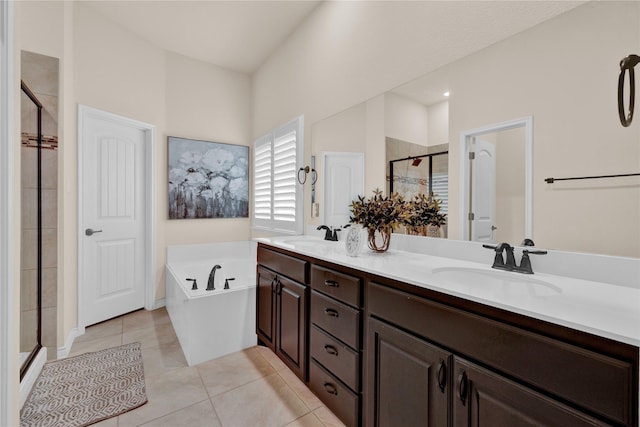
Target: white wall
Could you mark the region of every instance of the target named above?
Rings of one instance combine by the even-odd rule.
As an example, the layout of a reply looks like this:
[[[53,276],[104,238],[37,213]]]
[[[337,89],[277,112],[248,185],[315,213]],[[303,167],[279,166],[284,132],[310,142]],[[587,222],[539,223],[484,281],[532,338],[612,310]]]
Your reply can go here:
[[[427,107],[422,104],[408,98],[392,93],[387,93],[385,96],[385,114],[384,118],[385,126],[385,136],[416,144],[426,146],[430,144],[428,138],[430,125],[428,111]]]
[[[634,122],[628,129],[620,126],[617,110],[617,81],[620,59],[632,52],[640,52],[640,29],[637,24],[640,13],[640,2],[593,2],[585,5],[459,61],[451,68],[450,135],[458,135],[464,130],[532,115],[534,128],[533,235],[537,244],[550,248],[625,256],[640,257],[640,186],[637,178],[545,184],[544,178],[640,172],[640,125]],[[458,200],[458,160],[450,162],[450,199]],[[458,212],[453,205],[450,214],[450,235],[458,236]],[[454,140],[450,147],[450,159],[458,159],[460,144]]]
[[[593,2],[579,7],[533,28],[452,63],[448,79],[450,87],[448,140],[450,144],[450,201],[459,200],[460,133],[465,130],[533,115],[534,119],[534,152],[533,237],[539,245],[555,249],[640,257],[640,186],[637,178],[546,184],[543,178],[639,172],[640,168],[640,127],[636,122],[629,128],[620,127],[617,115],[616,89],[620,58],[640,50],[640,2]],[[322,5],[306,24],[257,73],[254,80],[254,127],[259,128],[290,114],[303,112],[311,124],[342,110],[350,98],[355,106],[364,92],[384,93],[386,84],[411,70],[417,70],[426,63],[416,64],[414,44],[397,45],[398,40],[386,33],[389,20],[400,19],[407,10],[399,7],[387,21],[377,14],[387,6],[366,2],[359,5]],[[384,161],[370,165],[370,158],[384,153],[384,125],[367,121],[368,125],[383,127],[376,132],[367,127],[366,189],[370,192],[384,177]],[[340,7],[345,7],[345,19],[353,19],[349,35],[358,34],[337,44],[327,22]],[[452,202],[449,214],[449,237],[461,238],[459,208]],[[377,49],[377,58],[368,57],[370,46],[358,36],[369,32],[370,25],[380,31],[369,39]],[[301,58],[318,67],[302,66]],[[317,153],[314,145],[307,150],[308,155]],[[405,24],[402,31],[411,33],[411,25]],[[395,72],[386,67],[389,61],[395,65]],[[339,67],[339,74],[325,63]],[[361,62],[353,63],[351,56],[357,57]],[[349,145],[343,151],[353,151]],[[277,99],[274,108],[269,104]]]

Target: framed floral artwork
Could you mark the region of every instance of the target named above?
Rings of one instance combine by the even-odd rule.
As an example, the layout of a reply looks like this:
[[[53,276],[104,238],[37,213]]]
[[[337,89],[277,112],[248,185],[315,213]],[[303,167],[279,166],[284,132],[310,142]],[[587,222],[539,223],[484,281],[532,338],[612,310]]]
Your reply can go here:
[[[239,145],[190,139],[168,136],[168,193],[169,219],[222,218],[247,218],[249,210],[249,147]]]

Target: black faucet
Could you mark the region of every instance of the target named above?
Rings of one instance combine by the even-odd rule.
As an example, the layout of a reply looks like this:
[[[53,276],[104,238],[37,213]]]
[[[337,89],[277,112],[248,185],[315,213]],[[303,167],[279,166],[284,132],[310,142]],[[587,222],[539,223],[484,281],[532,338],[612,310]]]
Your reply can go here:
[[[325,233],[324,240],[331,241],[338,241],[337,231],[340,231],[340,229],[334,229],[331,227],[325,225],[321,225],[317,227],[317,230],[325,230]]]
[[[225,282],[224,289],[226,290],[230,289],[229,285],[229,281],[232,281],[236,279],[234,278],[225,278]]]
[[[214,265],[209,275],[208,282],[206,290],[208,291],[215,290],[214,282],[215,280],[215,276],[216,270],[222,268],[220,265],[216,264],[217,265]]]
[[[508,271],[513,271],[525,274],[533,274],[529,254],[547,254],[547,251],[543,250],[536,250],[524,249],[519,267],[516,263],[513,250],[514,248],[507,243],[501,243],[495,246],[489,245],[483,245],[484,248],[494,249],[496,253],[492,267],[496,269],[500,269]],[[533,242],[530,238],[523,241],[523,246],[529,247],[533,247]],[[506,262],[504,259],[502,253],[506,251]]]
[[[197,280],[194,278],[186,278],[186,281],[190,281],[192,282],[192,286],[191,290],[196,290],[198,289],[197,284]]]
[[[493,264],[492,268],[505,270],[510,271],[514,270],[516,266],[513,250],[513,248],[509,243],[503,242],[495,246],[489,245],[484,244],[483,247],[495,250],[495,255]],[[506,252],[506,262],[503,257],[503,256],[503,252]]]

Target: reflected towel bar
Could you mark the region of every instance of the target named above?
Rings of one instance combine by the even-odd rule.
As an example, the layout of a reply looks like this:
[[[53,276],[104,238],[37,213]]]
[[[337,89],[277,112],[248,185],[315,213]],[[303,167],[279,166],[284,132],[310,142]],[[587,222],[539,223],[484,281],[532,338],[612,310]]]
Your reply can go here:
[[[612,178],[625,177],[636,176],[640,176],[640,173],[633,173],[629,174],[620,174],[612,175],[590,176],[579,177],[563,178],[546,178],[545,181],[546,183],[551,184],[557,181],[577,180],[592,179]]]

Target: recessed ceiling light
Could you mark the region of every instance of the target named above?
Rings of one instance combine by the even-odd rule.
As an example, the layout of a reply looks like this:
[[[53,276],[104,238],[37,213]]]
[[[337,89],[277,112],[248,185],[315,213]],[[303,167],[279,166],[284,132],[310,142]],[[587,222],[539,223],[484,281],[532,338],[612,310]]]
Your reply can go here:
[[[450,93],[448,90],[446,93],[445,91],[443,95],[446,97],[449,97]]]

